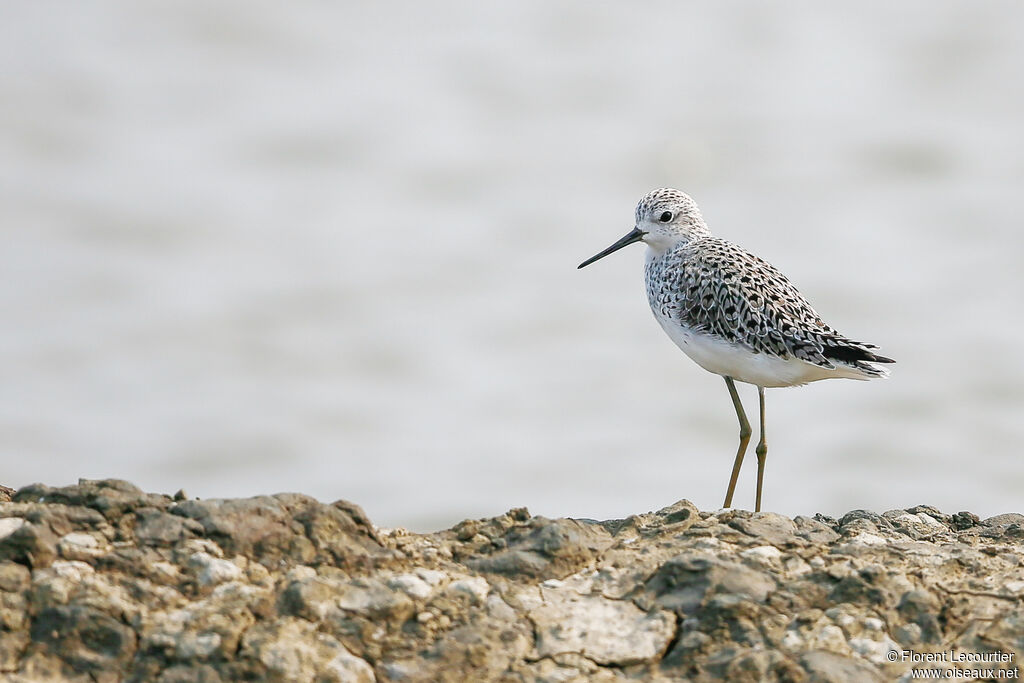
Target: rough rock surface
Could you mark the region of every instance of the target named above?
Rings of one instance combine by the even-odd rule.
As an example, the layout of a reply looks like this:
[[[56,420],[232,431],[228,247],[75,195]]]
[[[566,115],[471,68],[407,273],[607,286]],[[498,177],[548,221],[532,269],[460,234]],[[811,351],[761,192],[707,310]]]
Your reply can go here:
[[[327,505],[294,493],[239,500],[196,500],[145,493],[125,482],[107,479],[61,488],[31,485],[0,504],[0,679],[7,681],[376,681],[860,681],[909,679],[911,662],[889,661],[898,652],[1004,653],[1014,659],[985,667],[1015,668],[1024,654],[1024,515],[1008,514],[982,521],[967,512],[947,515],[925,505],[881,514],[854,510],[839,520],[728,510],[701,512],[686,500],[654,513],[609,522],[531,517],[524,508],[426,535],[375,528],[358,507],[343,501]]]

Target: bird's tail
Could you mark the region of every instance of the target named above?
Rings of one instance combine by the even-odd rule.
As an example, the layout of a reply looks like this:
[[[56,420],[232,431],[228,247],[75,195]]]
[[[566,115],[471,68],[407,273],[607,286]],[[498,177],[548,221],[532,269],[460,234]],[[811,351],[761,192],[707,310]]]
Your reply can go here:
[[[884,364],[895,363],[893,359],[877,354],[872,350],[878,348],[874,345],[843,338],[837,338],[823,347],[823,355],[831,361],[851,368],[863,375],[865,379],[874,378],[886,378],[890,374],[887,368],[876,367],[875,363]]]

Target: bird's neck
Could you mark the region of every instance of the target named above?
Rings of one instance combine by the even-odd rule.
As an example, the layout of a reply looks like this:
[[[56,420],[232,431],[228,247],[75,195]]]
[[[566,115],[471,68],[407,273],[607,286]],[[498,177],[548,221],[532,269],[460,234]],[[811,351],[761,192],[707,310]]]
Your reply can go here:
[[[668,235],[648,235],[644,240],[648,247],[648,259],[658,259],[668,253],[684,247],[697,240],[711,236],[704,224],[692,226],[685,232]]]

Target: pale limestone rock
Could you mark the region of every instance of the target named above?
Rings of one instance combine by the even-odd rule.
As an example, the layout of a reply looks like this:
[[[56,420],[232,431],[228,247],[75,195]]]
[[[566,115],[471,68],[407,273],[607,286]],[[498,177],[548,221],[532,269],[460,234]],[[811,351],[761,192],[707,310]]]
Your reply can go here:
[[[24,518],[14,517],[7,517],[3,518],[0,518],[0,539],[3,539],[11,535],[27,523]]]
[[[189,565],[197,571],[197,580],[201,586],[207,587],[230,581],[235,581],[241,578],[244,572],[238,565],[231,561],[217,558],[205,552],[198,552],[189,557]]]
[[[545,592],[545,604],[532,610],[529,615],[536,627],[538,656],[545,657],[574,652],[598,664],[623,666],[652,660],[662,653],[675,632],[675,617],[670,613],[660,609],[645,613],[629,601],[608,599],[600,596],[581,596],[573,592],[560,593]]]

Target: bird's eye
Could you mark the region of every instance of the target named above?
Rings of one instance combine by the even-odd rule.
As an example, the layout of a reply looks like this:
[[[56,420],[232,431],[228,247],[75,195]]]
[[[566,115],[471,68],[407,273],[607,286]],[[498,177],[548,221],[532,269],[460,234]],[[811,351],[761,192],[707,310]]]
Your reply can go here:
[[[673,213],[669,211],[664,211],[660,216],[659,220],[664,223],[670,222],[673,217]]]

